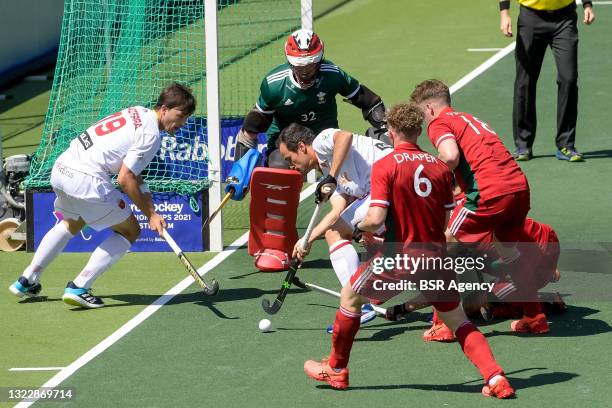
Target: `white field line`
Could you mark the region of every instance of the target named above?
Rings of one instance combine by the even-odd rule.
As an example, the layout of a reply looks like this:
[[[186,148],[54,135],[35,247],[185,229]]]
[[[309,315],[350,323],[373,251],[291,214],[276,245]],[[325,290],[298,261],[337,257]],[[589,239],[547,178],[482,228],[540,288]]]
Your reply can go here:
[[[612,1],[593,1],[593,5],[612,5]]]
[[[456,92],[464,86],[480,75],[504,57],[510,53],[515,50],[515,42],[513,42],[498,52],[472,71],[450,87],[450,93],[452,94]]]
[[[498,51],[502,50],[502,48],[468,48],[467,51],[470,52],[489,52]]]
[[[193,283],[193,278],[189,275],[133,318],[105,339],[58,373],[44,384],[40,388],[51,388],[56,387],[82,367],[130,332],[172,299]],[[451,94],[456,92],[515,49],[514,41],[450,87]],[[245,233],[227,248],[197,270],[202,275],[213,269],[248,241],[248,233]],[[313,184],[301,192],[299,201],[302,201],[314,192],[317,185]],[[15,404],[15,408],[26,408],[32,405],[35,401],[22,402]]]
[[[18,367],[16,368],[11,368],[7,371],[15,372],[24,371],[52,371],[61,370],[65,368],[66,367]]]
[[[60,372],[47,381],[41,388],[51,388],[56,387],[82,367],[107,349],[122,338],[156,312],[174,297],[182,292],[194,282],[192,276],[188,276],[180,282],[126,323],[102,341],[69,365],[61,368]],[[248,238],[248,232],[247,232],[234,241],[228,248],[218,254],[212,259],[197,270],[202,276],[217,266],[247,242]],[[300,201],[302,201],[315,192],[316,185],[314,184],[300,192]],[[30,400],[26,402],[23,401],[15,405],[15,408],[25,408],[31,406],[35,401]]]

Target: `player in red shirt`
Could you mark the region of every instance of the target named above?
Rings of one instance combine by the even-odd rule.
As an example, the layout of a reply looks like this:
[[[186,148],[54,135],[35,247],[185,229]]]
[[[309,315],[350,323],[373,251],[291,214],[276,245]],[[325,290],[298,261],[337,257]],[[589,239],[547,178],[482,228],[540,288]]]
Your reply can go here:
[[[555,282],[559,280],[560,276],[557,266],[560,253],[559,241],[555,231],[552,227],[546,224],[538,222],[531,218],[527,217],[521,234],[519,247],[521,252],[530,253],[533,257],[533,261],[535,265],[533,269],[535,287],[540,290],[550,282]],[[517,291],[517,287],[511,278],[501,275],[493,288],[492,293],[497,300],[504,301],[512,298],[512,293]],[[487,241],[491,243],[494,239],[490,236]]]
[[[533,269],[535,285],[538,290],[544,288],[549,282],[556,282],[561,278],[557,266],[560,253],[559,241],[554,229],[550,226],[527,217],[524,226],[520,240],[520,244],[524,251],[533,253],[535,265]],[[473,318],[486,317],[482,313],[481,307],[486,307],[491,318],[501,319],[521,317],[522,311],[522,305],[511,301],[513,294],[517,291],[517,287],[510,277],[502,274],[495,281],[490,294],[486,292],[474,292],[463,300],[463,305],[467,315]],[[432,327],[424,333],[423,338],[427,341],[434,341],[449,342],[455,339],[452,330],[440,321],[439,317],[435,311],[432,320]],[[413,311],[431,305],[420,295],[407,302],[388,309],[387,319],[396,321]],[[542,308],[549,313],[560,313],[567,309],[559,293],[538,293]],[[481,241],[482,246],[480,250],[490,256],[496,256],[495,250],[490,244],[494,241],[492,232]],[[486,273],[494,274],[494,271],[487,270]],[[457,204],[462,200],[456,200]]]
[[[436,266],[406,267],[398,264],[391,268],[379,268],[381,260],[388,260],[389,256],[404,255],[411,257],[444,258],[446,254],[445,232],[450,210],[454,205],[452,191],[452,176],[445,164],[419,148],[415,143],[420,132],[424,115],[416,105],[401,104],[392,108],[387,114],[389,137],[394,147],[393,152],[375,162],[372,169],[371,201],[367,216],[356,228],[364,233],[377,231],[383,223],[387,227],[384,250],[359,267],[341,293],[340,306],[334,323],[331,355],[321,361],[307,360],[304,365],[305,372],[313,379],[329,383],[334,388],[343,389],[348,387],[349,371],[347,367],[352,345],[359,327],[361,305],[370,302],[383,303],[403,291],[401,282],[414,282],[419,288],[421,282],[436,280],[444,284],[434,290],[423,290],[424,294],[439,312],[443,320],[453,328],[465,354],[479,369],[485,381],[482,394],[506,399],[515,393],[505,377],[502,368],[496,363],[485,337],[468,319],[462,309],[458,292],[448,286],[455,278],[454,270]]]
[[[489,125],[470,114],[456,111],[452,108],[449,88],[440,80],[427,80],[417,85],[410,98],[423,110],[429,138],[438,151],[439,157],[454,173],[461,190],[465,192],[466,200],[454,210],[449,223],[449,231],[460,242],[481,242],[493,232],[495,248],[520,289],[516,294],[516,298],[522,300],[524,317],[511,325],[512,331],[542,334],[549,331],[547,320],[541,309],[533,276],[533,267],[527,257],[521,257],[516,245],[520,240],[524,223],[530,207],[530,194],[527,179],[497,135]]]

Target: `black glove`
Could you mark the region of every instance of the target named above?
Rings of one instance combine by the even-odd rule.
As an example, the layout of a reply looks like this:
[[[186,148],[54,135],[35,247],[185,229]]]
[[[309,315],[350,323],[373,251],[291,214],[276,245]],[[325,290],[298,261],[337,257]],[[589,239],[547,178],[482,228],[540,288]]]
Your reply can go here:
[[[364,231],[359,228],[358,225],[356,225],[352,235],[353,240],[357,243],[358,243],[362,242],[363,236]]]
[[[380,128],[370,127],[365,131],[365,136],[381,141],[391,147],[391,142],[388,136],[388,132],[387,128],[384,127]]]
[[[368,109],[363,111],[363,115],[366,120],[374,127],[378,129],[382,128],[386,126],[385,116],[386,110],[382,100],[381,100],[373,106]]]
[[[257,148],[257,139],[252,139],[249,135],[242,127],[236,136],[236,145],[234,157],[234,163],[240,160],[246,152],[252,148]]]
[[[237,141],[236,145],[234,158],[234,162],[235,162],[239,161],[250,148],[242,143]]]
[[[315,193],[315,200],[316,204],[328,201],[331,196],[336,189],[337,185],[336,179],[332,176],[328,174],[328,175],[323,178],[318,184]]]

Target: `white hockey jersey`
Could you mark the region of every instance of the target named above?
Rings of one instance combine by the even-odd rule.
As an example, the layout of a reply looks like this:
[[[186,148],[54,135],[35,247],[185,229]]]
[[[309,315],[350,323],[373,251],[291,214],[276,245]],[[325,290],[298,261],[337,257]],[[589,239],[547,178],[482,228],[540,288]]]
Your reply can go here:
[[[110,175],[117,175],[123,163],[136,175],[139,175],[151,161],[160,148],[161,140],[156,112],[141,106],[135,106],[123,110],[107,117],[94,124],[74,139],[67,150],[59,156],[57,162],[64,166],[85,174],[100,178],[110,183]]]
[[[353,197],[358,198],[362,197],[370,192],[371,182],[371,172],[372,164],[393,151],[393,147],[381,141],[361,135],[353,134],[352,146],[340,169],[337,179],[337,192]],[[316,154],[319,164],[324,175],[328,174],[331,167],[334,147],[333,136],[339,130],[330,128],[322,131],[313,141],[312,146]]]

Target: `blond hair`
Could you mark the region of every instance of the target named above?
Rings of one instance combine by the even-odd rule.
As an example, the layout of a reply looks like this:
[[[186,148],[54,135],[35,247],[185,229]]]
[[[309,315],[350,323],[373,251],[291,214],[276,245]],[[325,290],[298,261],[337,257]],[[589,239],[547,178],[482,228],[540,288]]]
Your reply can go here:
[[[388,126],[399,132],[406,138],[416,138],[421,133],[423,120],[424,120],[424,114],[420,108],[415,104],[401,103],[392,107],[386,114],[386,121]]]

